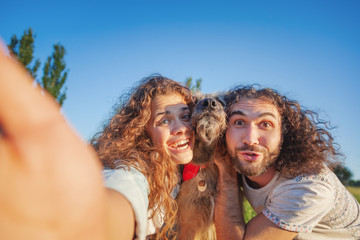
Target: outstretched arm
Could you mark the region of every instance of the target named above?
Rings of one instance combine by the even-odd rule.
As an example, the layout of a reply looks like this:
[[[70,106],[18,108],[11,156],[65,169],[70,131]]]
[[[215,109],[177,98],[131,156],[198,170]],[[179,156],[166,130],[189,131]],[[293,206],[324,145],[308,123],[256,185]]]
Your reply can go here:
[[[245,232],[245,225],[243,217],[242,208],[242,200],[240,195],[236,172],[233,168],[230,159],[227,157],[223,157],[217,156],[215,160],[219,170],[219,174],[217,186],[217,193],[215,205],[215,223],[217,238],[220,240],[225,239],[229,240],[234,239],[243,239]]]
[[[218,189],[215,206],[215,222],[217,237],[219,240],[226,239],[230,239],[261,240],[272,239],[291,240],[298,234],[295,232],[291,232],[283,229],[277,226],[268,219],[261,213],[256,216],[246,225],[243,218],[242,199],[243,196],[237,181],[237,175],[232,166],[230,159],[227,157],[217,157],[215,161],[219,170],[218,185]]]
[[[3,46],[0,50],[0,239],[101,239],[110,238],[115,220],[123,220],[125,225],[123,230],[118,230],[116,234],[124,234],[132,237],[134,232],[134,219],[131,206],[120,194],[110,194],[103,186],[101,167],[96,155],[88,145],[78,137],[61,116],[59,107],[54,100],[39,88],[33,86],[33,81],[25,69],[14,60],[5,55]],[[121,215],[114,215],[117,211]]]

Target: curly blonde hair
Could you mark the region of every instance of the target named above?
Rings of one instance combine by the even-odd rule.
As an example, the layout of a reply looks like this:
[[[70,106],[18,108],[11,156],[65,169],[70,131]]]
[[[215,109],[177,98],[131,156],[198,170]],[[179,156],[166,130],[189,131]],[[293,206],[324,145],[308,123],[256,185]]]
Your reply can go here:
[[[146,130],[146,126],[151,117],[151,107],[152,101],[156,95],[161,95],[175,93],[181,95],[191,110],[194,104],[191,91],[177,82],[160,75],[152,75],[141,80],[131,93],[123,96],[120,105],[117,109],[115,114],[105,126],[102,132],[97,133],[93,138],[91,142],[104,166],[112,169],[133,167],[142,173],[147,179],[150,189],[148,210],[149,208],[152,213],[149,218],[153,220],[157,228],[156,239],[166,239],[175,235],[173,228],[175,222],[177,207],[175,200],[171,197],[171,193],[174,187],[178,182],[178,169],[176,163],[161,149],[156,148]],[[162,229],[155,216],[160,215],[164,212],[166,213],[163,220],[165,224]]]

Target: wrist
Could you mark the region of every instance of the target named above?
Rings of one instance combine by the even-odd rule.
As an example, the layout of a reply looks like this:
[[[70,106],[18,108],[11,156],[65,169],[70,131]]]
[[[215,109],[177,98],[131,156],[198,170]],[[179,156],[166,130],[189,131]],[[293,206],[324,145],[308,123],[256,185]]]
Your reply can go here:
[[[227,171],[219,172],[219,174],[217,184],[217,190],[218,192],[223,191],[227,191],[225,190],[230,189],[234,190],[237,189],[238,185],[237,179],[237,175],[235,171],[230,169]]]

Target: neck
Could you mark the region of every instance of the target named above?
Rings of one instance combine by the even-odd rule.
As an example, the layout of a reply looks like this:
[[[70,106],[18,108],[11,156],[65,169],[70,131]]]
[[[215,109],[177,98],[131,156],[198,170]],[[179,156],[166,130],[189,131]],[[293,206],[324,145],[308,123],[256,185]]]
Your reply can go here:
[[[275,167],[271,166],[262,174],[258,176],[246,176],[251,182],[249,185],[253,187],[254,185],[255,187],[256,188],[261,188],[265,186],[272,180],[276,173]]]

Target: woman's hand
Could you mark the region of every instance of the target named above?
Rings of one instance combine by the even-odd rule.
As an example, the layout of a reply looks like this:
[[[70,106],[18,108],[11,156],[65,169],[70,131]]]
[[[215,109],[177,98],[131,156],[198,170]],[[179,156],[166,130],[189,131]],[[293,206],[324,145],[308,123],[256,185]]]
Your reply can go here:
[[[100,163],[91,148],[70,128],[61,114],[59,107],[54,100],[39,87],[34,87],[33,81],[23,67],[5,54],[4,50],[0,50],[0,239],[104,239],[105,205],[105,191],[102,180]]]

